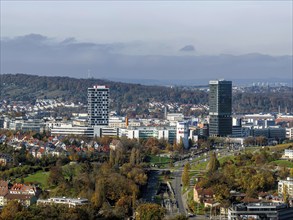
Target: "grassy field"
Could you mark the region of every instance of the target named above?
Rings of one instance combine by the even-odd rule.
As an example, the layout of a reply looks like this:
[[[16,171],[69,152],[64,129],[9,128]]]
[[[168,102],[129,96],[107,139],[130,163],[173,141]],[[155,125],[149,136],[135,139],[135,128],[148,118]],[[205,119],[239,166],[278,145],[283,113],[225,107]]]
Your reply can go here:
[[[34,174],[28,175],[28,176],[24,178],[24,182],[27,183],[36,183],[40,184],[40,185],[43,189],[48,187],[47,185],[47,181],[49,174],[49,172],[47,172],[39,171]],[[21,180],[19,177],[16,181],[16,182],[20,182]]]
[[[271,164],[275,164],[281,166],[283,166],[289,168],[293,168],[293,162],[285,160],[278,160],[271,162]]]
[[[191,166],[191,170],[202,171],[206,170],[207,164],[209,162],[205,161],[207,162],[202,162]]]
[[[150,155],[152,156],[149,156],[148,160],[150,163],[157,164],[165,164],[170,162],[170,158],[166,157],[162,157],[156,156]]]

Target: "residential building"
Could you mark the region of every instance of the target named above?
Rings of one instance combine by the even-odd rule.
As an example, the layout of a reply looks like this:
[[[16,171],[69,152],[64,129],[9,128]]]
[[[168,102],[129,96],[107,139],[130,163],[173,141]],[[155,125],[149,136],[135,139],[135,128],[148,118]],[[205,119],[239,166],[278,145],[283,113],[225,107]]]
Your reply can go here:
[[[279,196],[282,196],[285,189],[286,191],[287,189],[287,192],[289,196],[289,197],[293,197],[293,178],[287,177],[287,179],[285,180],[279,180],[278,185],[278,192]]]
[[[204,203],[204,202],[213,200],[214,196],[214,193],[212,189],[211,188],[205,189],[200,187],[199,188],[196,184],[193,189],[193,200],[198,203]]]
[[[286,204],[282,203],[241,203],[239,204],[233,204],[228,210],[228,219],[230,220],[247,219],[260,219],[275,220],[273,219],[284,220],[293,219],[293,207],[288,207]]]
[[[175,122],[179,121],[182,121],[184,119],[184,115],[181,113],[167,113],[166,118],[168,121],[177,121]]]
[[[19,183],[15,183],[10,189],[7,182],[2,180],[0,180],[0,206],[4,206],[8,204],[9,201],[16,200],[24,206],[29,206],[32,204],[36,202],[39,193],[36,188],[36,187]]]
[[[228,136],[232,134],[232,82],[223,80],[215,80],[209,82],[209,89],[210,87],[209,96],[209,118],[210,122],[209,129],[209,136]]]
[[[35,195],[27,194],[13,194],[9,193],[5,196],[4,201],[4,205],[6,205],[11,201],[16,200],[21,204],[24,206],[28,207],[29,206],[35,203],[36,203],[37,199]]]
[[[91,126],[107,126],[109,123],[109,88],[105,86],[101,86],[97,85],[99,86],[93,86],[92,88],[88,88],[88,125]]]
[[[3,206],[4,206],[5,202],[5,197],[8,193],[8,186],[9,182],[8,181],[0,180],[0,207]]]
[[[29,185],[27,185],[19,183],[15,183],[11,188],[9,191],[10,194],[20,194],[31,195],[35,195],[37,194],[37,190],[36,187]]]
[[[282,158],[289,159],[293,159],[293,150],[291,149],[285,149],[284,154],[282,157]]]

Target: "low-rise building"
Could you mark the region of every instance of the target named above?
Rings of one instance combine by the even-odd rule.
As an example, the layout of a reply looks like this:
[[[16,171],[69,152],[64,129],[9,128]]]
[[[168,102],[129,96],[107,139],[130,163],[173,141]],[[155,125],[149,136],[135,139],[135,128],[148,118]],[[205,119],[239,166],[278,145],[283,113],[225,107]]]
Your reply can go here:
[[[284,154],[282,157],[282,158],[287,159],[293,159],[293,149],[285,149]]]
[[[9,182],[8,181],[0,180],[0,207],[3,206],[4,206],[5,202],[5,197],[8,193],[8,186]]]
[[[193,189],[193,195],[194,193],[193,197],[194,201],[198,203],[202,203],[206,202],[213,203],[213,200],[214,194],[212,190],[212,189],[208,188],[210,189],[205,189],[197,186],[196,184]]]
[[[24,206],[28,207],[29,206],[35,203],[36,203],[37,199],[35,195],[29,194],[13,194],[9,193],[5,196],[4,201],[4,205],[6,205],[11,201],[16,200],[21,204]]]
[[[284,191],[286,187],[287,192],[289,196],[289,197],[293,197],[293,178],[289,177],[288,176],[286,180],[279,180],[278,185],[278,192],[279,196],[282,196],[284,192]]]
[[[167,140],[169,143],[173,143],[174,140],[176,140],[176,127],[151,127],[143,126],[141,127],[132,127],[127,130],[127,137],[130,139],[135,139],[133,138],[139,139],[143,139],[154,138]]]
[[[40,205],[47,205],[58,204],[65,205],[69,207],[74,207],[88,204],[89,203],[88,199],[80,198],[73,198],[59,197],[55,197],[53,198],[45,199],[41,199],[37,200],[37,204]]]
[[[241,203],[239,204],[233,204],[228,210],[228,219],[230,220],[247,219],[261,219],[274,220],[272,219],[284,220],[293,219],[293,207],[288,207],[286,204],[282,203]]]

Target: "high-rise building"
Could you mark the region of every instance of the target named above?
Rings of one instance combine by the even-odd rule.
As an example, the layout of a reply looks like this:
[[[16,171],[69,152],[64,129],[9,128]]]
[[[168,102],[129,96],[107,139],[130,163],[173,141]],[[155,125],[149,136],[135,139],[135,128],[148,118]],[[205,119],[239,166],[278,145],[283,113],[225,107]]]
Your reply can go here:
[[[227,136],[232,134],[232,116],[231,118],[232,112],[232,82],[223,80],[209,81],[209,114],[210,118],[209,133],[210,136]]]
[[[105,86],[95,86],[91,88],[88,88],[88,125],[91,126],[107,126],[109,122],[109,88]]]

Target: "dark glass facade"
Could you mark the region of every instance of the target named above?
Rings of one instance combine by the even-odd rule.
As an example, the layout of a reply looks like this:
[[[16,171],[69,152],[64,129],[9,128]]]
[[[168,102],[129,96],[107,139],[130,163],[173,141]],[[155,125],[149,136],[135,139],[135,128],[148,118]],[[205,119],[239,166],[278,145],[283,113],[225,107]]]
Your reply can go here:
[[[214,81],[210,81],[209,86],[210,90],[209,95],[209,114],[210,118],[209,133],[210,136],[227,136],[232,134],[232,116],[231,118],[232,112],[232,82],[223,80],[218,80]]]

